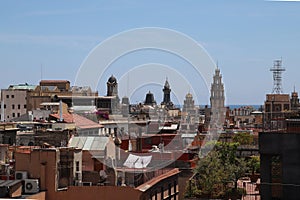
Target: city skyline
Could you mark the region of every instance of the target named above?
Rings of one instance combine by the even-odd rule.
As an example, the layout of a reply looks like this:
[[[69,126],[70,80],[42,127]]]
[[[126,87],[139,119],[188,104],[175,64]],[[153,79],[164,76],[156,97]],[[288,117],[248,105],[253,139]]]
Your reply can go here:
[[[53,3],[32,1],[20,2],[2,2],[1,11],[0,50],[1,56],[0,63],[2,71],[14,77],[1,75],[0,88],[6,88],[11,84],[18,84],[22,83],[37,84],[42,79],[69,79],[74,84],[79,67],[93,48],[111,36],[130,29],[146,27],[160,27],[174,30],[187,35],[202,45],[221,70],[225,87],[226,104],[264,104],[265,94],[273,92],[273,79],[270,70],[274,60],[282,58],[283,64],[287,71],[283,73],[283,92],[290,94],[295,88],[299,91],[300,86],[297,80],[297,53],[300,49],[299,41],[300,29],[297,25],[300,20],[300,4],[295,2],[270,2],[257,0],[242,2],[231,1],[227,2],[203,2],[189,1],[184,3],[179,1],[172,1],[150,3],[143,1],[123,1],[113,2],[93,1],[88,4],[77,2],[57,1]],[[119,68],[123,66],[127,69],[134,66],[152,63],[158,63],[183,69],[188,65],[183,61],[171,55],[155,51],[146,51],[132,54],[116,63],[112,72],[118,79],[122,77]],[[161,101],[162,89],[166,77],[163,73],[159,85],[150,85],[141,87],[131,99],[132,103],[143,100],[149,89],[153,88],[152,90],[158,103]],[[198,104],[209,104],[209,88],[206,88],[200,79],[201,88],[194,92],[201,93]],[[109,73],[99,83],[97,89],[100,95],[105,95],[106,89],[106,83]],[[184,87],[177,95],[182,99],[192,88]],[[176,86],[176,79],[172,76],[167,76],[173,92]],[[128,94],[121,87],[119,91],[120,97]]]

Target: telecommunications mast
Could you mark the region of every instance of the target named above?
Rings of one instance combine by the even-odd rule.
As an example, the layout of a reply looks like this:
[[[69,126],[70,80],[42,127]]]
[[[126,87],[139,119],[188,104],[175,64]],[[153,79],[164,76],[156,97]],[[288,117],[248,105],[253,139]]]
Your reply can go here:
[[[274,81],[273,85],[273,89],[272,93],[279,94],[283,93],[282,88],[282,72],[286,71],[284,70],[286,69],[282,67],[282,60],[275,60],[274,63],[273,67],[269,70],[273,72],[273,81]]]

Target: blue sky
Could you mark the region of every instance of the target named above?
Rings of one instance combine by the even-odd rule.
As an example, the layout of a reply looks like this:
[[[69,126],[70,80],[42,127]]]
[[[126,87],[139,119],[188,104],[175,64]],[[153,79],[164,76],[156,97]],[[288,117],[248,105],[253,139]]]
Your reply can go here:
[[[0,88],[6,88],[11,84],[25,83],[38,84],[41,78],[46,79],[67,79],[74,83],[78,69],[91,50],[102,41],[111,36],[130,29],[145,27],[159,27],[171,29],[184,33],[200,43],[210,55],[214,61],[218,61],[226,88],[226,104],[263,104],[266,93],[272,92],[272,75],[269,70],[273,64],[273,60],[282,58],[283,64],[287,71],[283,75],[283,89],[285,93],[290,93],[295,86],[298,92],[300,87],[299,79],[300,25],[300,2],[274,2],[258,0],[240,1],[200,1],[196,0],[178,1],[174,0],[160,1],[127,0],[121,1],[109,1],[91,0],[87,1],[71,0],[44,1],[32,0],[23,1],[19,0],[2,0],[0,4],[0,63],[1,69]],[[141,65],[144,57],[145,64],[152,61],[173,64],[176,59],[166,55],[157,55],[157,52],[147,52],[142,55],[132,55],[115,65],[123,66],[137,59]],[[142,101],[150,86],[139,89],[131,98],[131,102]],[[199,104],[209,104],[208,88],[204,88],[194,92],[203,94],[199,100]],[[98,88],[100,95],[106,95],[105,80],[100,82]],[[155,86],[154,91],[157,102],[161,102],[161,88]],[[184,97],[189,88],[185,88],[186,92],[179,92],[179,96]],[[121,75],[116,66],[115,73],[117,77]],[[172,77],[168,77],[169,83],[176,82]],[[128,94],[124,91],[119,91],[121,97]],[[164,84],[164,79],[160,84]]]

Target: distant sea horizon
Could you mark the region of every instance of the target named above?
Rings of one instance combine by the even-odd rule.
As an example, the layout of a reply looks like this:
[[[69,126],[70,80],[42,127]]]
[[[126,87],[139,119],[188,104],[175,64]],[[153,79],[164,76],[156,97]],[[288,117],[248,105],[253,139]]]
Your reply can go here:
[[[230,105],[225,105],[225,106],[230,108],[231,109],[239,108],[248,106],[252,106],[255,110],[259,110],[261,106],[262,106],[264,105],[250,104],[234,104]],[[181,108],[184,106],[182,105],[174,105],[177,107]],[[203,108],[207,105],[200,105],[200,108]]]
[[[244,104],[234,104],[232,105],[227,105],[225,106],[229,106],[230,109],[233,109],[242,107],[247,106],[251,106],[256,110],[261,109],[259,108],[263,105],[258,105]]]

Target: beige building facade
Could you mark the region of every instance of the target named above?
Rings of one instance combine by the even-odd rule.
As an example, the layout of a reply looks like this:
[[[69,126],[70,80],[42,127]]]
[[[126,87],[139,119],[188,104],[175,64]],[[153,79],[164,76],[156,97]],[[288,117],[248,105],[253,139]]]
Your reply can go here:
[[[1,105],[0,109],[1,121],[13,121],[13,119],[21,116],[27,113],[26,97],[27,93],[28,90],[24,89],[25,90],[17,89],[12,89],[8,88],[10,89],[2,89],[1,92]]]

